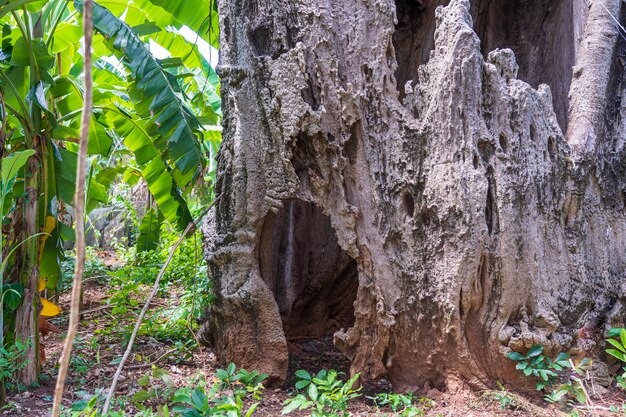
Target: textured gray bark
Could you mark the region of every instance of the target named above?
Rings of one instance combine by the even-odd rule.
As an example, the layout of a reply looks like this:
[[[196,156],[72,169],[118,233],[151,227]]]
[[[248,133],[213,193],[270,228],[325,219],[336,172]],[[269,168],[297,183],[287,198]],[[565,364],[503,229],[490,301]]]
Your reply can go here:
[[[625,43],[609,13],[624,21],[625,9],[621,1],[588,2],[584,0],[482,1],[455,0],[449,2],[397,0],[291,1],[220,1],[222,25],[221,75],[223,80],[224,140],[220,153],[217,192],[223,197],[204,225],[208,258],[216,283],[216,302],[209,314],[206,336],[223,360],[270,373],[277,380],[285,379],[288,360],[287,338],[334,332],[335,345],[352,361],[352,370],[369,380],[385,376],[399,389],[443,384],[455,377],[474,383],[515,379],[515,370],[505,355],[541,342],[547,351],[590,352],[597,350],[595,330],[624,322],[626,248],[624,126],[626,89],[623,81]]]

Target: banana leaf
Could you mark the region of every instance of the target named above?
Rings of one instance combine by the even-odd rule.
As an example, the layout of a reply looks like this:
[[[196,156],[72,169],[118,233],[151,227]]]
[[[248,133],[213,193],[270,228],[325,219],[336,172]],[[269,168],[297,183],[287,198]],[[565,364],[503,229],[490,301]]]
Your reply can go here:
[[[200,124],[189,108],[181,100],[181,89],[175,76],[164,69],[160,62],[151,54],[147,45],[134,33],[129,25],[119,19],[104,7],[94,3],[93,16],[95,30],[103,35],[115,49],[124,53],[124,63],[131,71],[132,78],[137,81],[132,84],[130,91],[136,110],[140,115],[149,117],[148,123],[156,128],[161,140],[167,141],[167,155],[183,175],[200,171],[203,164],[203,158],[199,146],[197,134]],[[83,4],[82,0],[75,0],[76,9],[82,12]]]
[[[159,215],[155,209],[149,209],[142,219],[139,228],[139,235],[137,240],[136,247],[138,252],[145,252],[157,249],[160,236],[160,228],[162,221],[162,216]]]

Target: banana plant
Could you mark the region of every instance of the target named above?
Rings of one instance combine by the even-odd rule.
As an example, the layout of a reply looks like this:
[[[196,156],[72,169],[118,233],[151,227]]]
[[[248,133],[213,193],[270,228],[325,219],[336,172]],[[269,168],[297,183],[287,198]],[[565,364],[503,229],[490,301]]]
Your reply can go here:
[[[0,170],[0,217],[2,220],[0,226],[3,226],[5,213],[13,208],[14,202],[13,188],[19,172],[21,171],[28,160],[35,152],[31,150],[25,150],[16,152],[2,159]],[[3,238],[3,233],[0,233],[0,355],[3,354],[5,345],[4,336],[4,308],[6,299],[8,309],[14,311],[18,307],[24,292],[21,284],[5,285],[4,276],[6,262],[4,258],[5,248],[5,242]],[[0,377],[0,405],[4,402],[5,393],[4,384],[4,380]]]
[[[33,155],[35,151],[29,150],[15,152],[2,160],[0,171],[0,214],[4,220],[5,209],[10,210],[14,204],[13,189],[19,171],[22,170],[29,157]],[[0,232],[0,348],[4,348],[4,302],[7,295],[11,296],[12,301],[10,308],[15,309],[17,305],[16,298],[19,300],[23,293],[23,289],[20,285],[8,286],[4,286],[4,269],[5,265],[4,252],[4,243],[3,234]]]
[[[158,226],[163,218],[184,228],[191,219],[189,205],[194,185],[211,176],[216,148],[221,137],[218,125],[221,119],[219,80],[207,57],[199,52],[198,44],[202,41],[218,48],[217,14],[214,0],[100,0],[94,7],[94,102],[89,141],[90,170],[86,186],[88,210],[108,202],[107,190],[121,178],[136,178],[137,172],[145,181],[156,205],[141,221],[140,242],[143,249],[151,249],[158,240]],[[9,220],[19,227],[19,239],[27,242],[12,256],[10,268],[19,272],[17,282],[23,289],[16,319],[23,327],[14,329],[15,337],[33,340],[25,359],[33,363],[22,372],[22,383],[34,382],[38,368],[37,315],[40,309],[37,293],[41,283],[51,292],[58,287],[63,243],[73,239],[71,226],[63,221],[71,205],[76,181],[76,153],[82,94],[81,17],[82,1],[50,0],[0,0],[0,104],[2,119],[0,156],[28,152],[32,155],[23,169],[22,197]],[[158,45],[168,56],[156,58],[152,45]]]

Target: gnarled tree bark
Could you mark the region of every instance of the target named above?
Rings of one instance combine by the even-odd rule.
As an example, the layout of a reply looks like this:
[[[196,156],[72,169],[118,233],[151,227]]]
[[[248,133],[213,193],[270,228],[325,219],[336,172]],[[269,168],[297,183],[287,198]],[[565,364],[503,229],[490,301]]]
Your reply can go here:
[[[223,359],[285,379],[288,360],[287,338],[333,332],[335,345],[351,360],[352,370],[368,380],[387,376],[398,389],[443,385],[452,377],[479,384],[495,379],[513,381],[517,374],[505,353],[540,343],[550,352],[593,352],[596,340],[580,329],[597,330],[624,322],[626,247],[625,105],[624,60],[626,43],[614,19],[625,21],[626,8],[620,0],[471,0],[430,0],[268,1],[219,2],[222,34],[220,72],[223,84],[224,130],[216,190],[223,197],[204,226],[208,258],[216,283],[216,304],[211,308],[206,335]]]

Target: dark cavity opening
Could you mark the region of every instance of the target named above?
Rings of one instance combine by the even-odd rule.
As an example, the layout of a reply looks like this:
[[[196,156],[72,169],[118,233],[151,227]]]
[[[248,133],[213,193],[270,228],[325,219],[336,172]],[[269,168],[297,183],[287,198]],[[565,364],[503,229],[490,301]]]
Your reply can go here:
[[[404,87],[407,81],[416,79],[419,66],[428,62],[430,51],[434,49],[435,10],[438,5],[446,5],[450,0],[395,0],[397,22],[393,38],[393,44],[398,65],[395,75],[400,96],[404,96]]]
[[[414,216],[415,208],[415,204],[414,199],[411,193],[407,192],[406,191],[403,195],[403,205],[405,213],[408,218],[412,218]]]
[[[575,63],[575,50],[573,4],[572,0],[473,0],[471,4],[471,12],[474,23],[474,29],[480,38],[482,53],[486,59],[489,52],[497,48],[509,48],[514,51],[519,68],[518,78],[527,82],[536,89],[543,82],[551,87],[555,112],[562,130],[567,128],[568,94],[572,76],[572,68]]]
[[[502,133],[500,133],[499,138],[499,144],[502,151],[502,152],[507,153],[508,151],[508,140],[506,136]]]
[[[555,138],[551,136],[548,139],[548,148],[549,156],[550,160],[553,160],[555,156],[557,151],[556,146]]]
[[[349,374],[350,362],[333,344],[333,335],[337,330],[346,329],[354,325],[354,307],[358,286],[358,272],[356,262],[339,246],[335,232],[329,219],[320,208],[310,203],[298,200],[290,200],[276,213],[269,213],[263,226],[259,251],[259,260],[262,277],[274,295],[280,314],[288,346],[290,360],[288,374],[293,375],[299,368],[315,373],[322,369],[334,369]],[[293,385],[294,380],[287,380],[288,386]]]
[[[496,191],[496,182],[494,176],[494,171],[492,166],[488,166],[486,174],[488,185],[485,207],[485,219],[489,235],[499,232],[499,216],[497,202],[495,197]]]
[[[358,286],[358,275],[357,264],[338,244],[335,232],[329,219],[320,208],[310,203],[298,200],[290,200],[276,213],[268,214],[263,227],[259,249],[259,258],[262,277],[274,295],[280,314],[287,341],[307,339],[331,338],[333,333],[342,328],[347,329],[354,324],[354,307]]]

